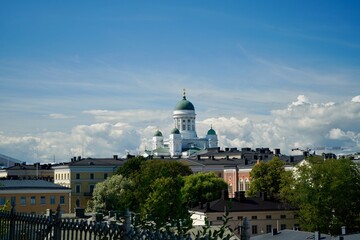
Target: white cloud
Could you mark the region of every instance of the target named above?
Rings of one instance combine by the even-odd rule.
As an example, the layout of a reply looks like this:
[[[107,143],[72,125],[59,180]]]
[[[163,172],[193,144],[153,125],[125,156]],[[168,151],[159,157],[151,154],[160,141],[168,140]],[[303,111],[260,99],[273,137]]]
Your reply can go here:
[[[328,147],[346,147],[358,152],[360,148],[360,126],[357,121],[360,117],[360,104],[353,99],[350,101],[334,103],[311,103],[306,96],[300,95],[288,108],[273,110],[266,120],[255,120],[250,117],[214,117],[202,119],[197,121],[197,132],[200,137],[205,136],[211,125],[217,133],[219,138],[220,147],[250,147],[255,148],[259,147],[280,148],[283,153],[291,153],[291,149],[297,147],[301,148]],[[74,156],[95,157],[110,157],[114,154],[122,156],[128,151],[135,154],[145,149],[151,149],[151,140],[154,133],[157,129],[161,130],[166,139],[173,127],[171,111],[160,111],[142,110],[122,111],[92,110],[84,113],[94,115],[98,123],[86,125],[77,125],[68,132],[47,132],[31,136],[10,136],[0,131],[0,153],[29,162],[52,162],[55,156],[57,162],[67,161]],[[198,119],[202,112],[197,111]]]
[[[74,118],[74,116],[69,116],[64,114],[56,113],[51,113],[53,114],[49,114],[49,117],[53,119],[67,119]]]
[[[360,103],[360,95],[356,96],[352,98],[352,102]]]

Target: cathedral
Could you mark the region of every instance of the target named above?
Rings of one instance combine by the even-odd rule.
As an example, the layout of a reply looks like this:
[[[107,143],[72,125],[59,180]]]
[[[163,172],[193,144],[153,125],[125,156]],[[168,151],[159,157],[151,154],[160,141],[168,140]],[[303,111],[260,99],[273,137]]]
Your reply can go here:
[[[211,127],[208,131],[205,137],[201,138],[197,136],[196,129],[196,118],[195,107],[191,102],[187,100],[185,90],[183,96],[183,97],[175,106],[173,112],[174,128],[171,132],[168,139],[164,139],[163,133],[159,130],[156,131],[153,137],[153,144],[152,148],[151,155],[159,157],[185,157],[190,155],[198,151],[205,149],[218,147],[218,139],[215,130]]]

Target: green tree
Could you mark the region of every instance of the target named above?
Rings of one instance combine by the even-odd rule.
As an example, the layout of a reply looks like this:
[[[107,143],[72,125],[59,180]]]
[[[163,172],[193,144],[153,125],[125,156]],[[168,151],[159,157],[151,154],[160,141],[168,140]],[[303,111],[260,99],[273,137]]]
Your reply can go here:
[[[214,172],[210,172],[204,173],[200,172],[195,174],[184,177],[184,185],[181,190],[181,194],[184,202],[190,207],[196,205],[200,202],[203,203],[217,199],[221,196],[221,191],[227,189],[228,185],[223,179],[218,177]]]
[[[299,209],[299,213],[301,228],[308,231],[318,230],[322,232],[336,234],[340,232],[341,226],[345,226],[351,230],[359,229],[359,222],[358,217],[360,213],[360,176],[359,167],[355,163],[348,159],[335,159],[323,160],[314,158],[310,158],[305,164],[298,166],[292,175],[288,175],[283,180],[288,182],[282,184],[281,197],[292,205]]]
[[[129,159],[118,169],[116,173],[125,177],[131,177],[132,174],[136,174],[140,169],[141,165],[147,159],[141,156],[137,156]]]
[[[164,160],[150,160],[142,162],[139,172],[138,170],[131,178],[134,182],[133,195],[133,200],[131,206],[131,210],[137,212],[141,212],[142,205],[144,204],[149,195],[152,191],[151,187],[154,181],[159,178],[165,177],[175,178],[179,176],[186,176],[192,174],[191,169],[187,166],[178,162],[174,161]]]
[[[145,220],[149,221],[153,221],[159,227],[163,226],[167,223],[171,223],[180,219],[184,222],[189,223],[190,221],[190,217],[189,213],[182,200],[181,195],[179,189],[183,186],[183,181],[181,177],[172,178],[170,177],[162,177],[155,180],[151,185],[151,191],[144,203],[141,210],[141,215]]]
[[[95,211],[123,210],[130,205],[131,201],[131,195],[132,185],[133,185],[132,181],[120,175],[113,175],[113,176],[100,183],[96,184],[93,192],[93,196],[92,200],[88,204],[88,210]]]
[[[249,196],[254,195],[258,192],[262,192],[266,193],[270,197],[277,197],[280,191],[281,181],[282,176],[285,172],[285,163],[278,158],[279,157],[275,157],[267,163],[261,162],[255,165],[252,169],[250,173],[251,182],[250,183],[250,187],[247,193]]]

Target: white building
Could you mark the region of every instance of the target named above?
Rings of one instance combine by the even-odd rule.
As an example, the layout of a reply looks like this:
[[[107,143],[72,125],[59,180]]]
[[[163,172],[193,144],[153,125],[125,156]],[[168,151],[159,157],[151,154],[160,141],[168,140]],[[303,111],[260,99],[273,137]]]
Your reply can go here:
[[[196,131],[196,117],[195,108],[193,104],[186,99],[185,91],[183,97],[177,104],[174,109],[173,114],[174,124],[174,128],[171,132],[168,139],[165,140],[161,131],[159,130],[156,131],[153,137],[153,144],[152,153],[154,156],[167,157],[174,157],[187,156],[194,152],[205,149],[218,147],[218,139],[215,130],[211,127],[208,131],[205,137],[201,138],[198,137]]]

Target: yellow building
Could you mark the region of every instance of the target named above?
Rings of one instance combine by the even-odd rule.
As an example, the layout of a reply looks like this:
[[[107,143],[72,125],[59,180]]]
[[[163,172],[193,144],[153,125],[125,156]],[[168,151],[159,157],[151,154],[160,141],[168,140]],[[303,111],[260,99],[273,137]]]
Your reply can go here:
[[[92,195],[94,188],[96,184],[103,181],[114,174],[119,167],[123,165],[125,161],[123,159],[119,159],[115,154],[113,158],[103,158],[99,159],[89,158],[84,159],[78,158],[74,158],[68,163],[64,163],[53,167],[54,171],[54,183],[67,187],[72,189],[71,210],[72,212],[76,208],[86,208],[88,201],[92,199]]]
[[[48,208],[55,212],[59,204],[63,213],[69,213],[70,209],[71,189],[58,185],[48,181],[40,180],[0,180],[0,206],[15,204],[16,211],[19,212],[41,214],[45,214]]]

